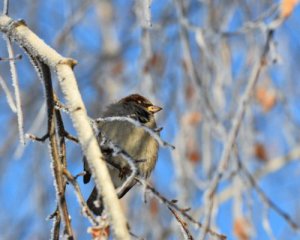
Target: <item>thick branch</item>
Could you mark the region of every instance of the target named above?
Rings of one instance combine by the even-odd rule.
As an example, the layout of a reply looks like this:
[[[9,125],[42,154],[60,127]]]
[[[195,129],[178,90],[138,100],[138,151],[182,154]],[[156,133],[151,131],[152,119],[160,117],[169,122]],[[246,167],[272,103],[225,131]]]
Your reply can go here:
[[[102,192],[103,198],[111,219],[116,239],[131,239],[126,226],[126,221],[109,174],[97,141],[94,135],[88,119],[85,107],[82,100],[72,68],[75,64],[74,60],[68,59],[63,57],[47,45],[38,37],[22,22],[15,22],[10,17],[2,15],[0,18],[0,31],[4,32],[19,44],[27,48],[34,57],[37,57],[50,67],[54,69],[58,76],[60,86],[66,100],[67,106],[70,111],[70,115],[81,145],[90,167],[98,190]]]

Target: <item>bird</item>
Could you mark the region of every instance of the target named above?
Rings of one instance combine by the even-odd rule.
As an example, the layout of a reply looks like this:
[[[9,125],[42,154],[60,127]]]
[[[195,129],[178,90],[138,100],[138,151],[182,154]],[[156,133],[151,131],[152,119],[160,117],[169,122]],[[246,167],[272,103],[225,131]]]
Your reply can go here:
[[[157,127],[154,115],[158,112],[162,110],[162,108],[151,103],[147,98],[135,93],[123,98],[115,103],[109,104],[101,116],[104,120],[97,122],[97,126],[98,134],[97,139],[105,160],[107,164],[110,175],[115,188],[120,187],[131,173],[131,169],[128,163],[124,158],[125,155],[115,154],[113,149],[105,143],[109,142],[116,146],[129,156],[131,159],[135,160],[135,164],[137,171],[137,176],[146,179],[149,177],[155,166],[157,161],[159,145],[156,139],[147,131],[143,128],[136,125],[128,121],[114,120],[116,121],[104,121],[109,117],[128,117],[138,122],[142,125],[155,131]],[[103,203],[95,186],[87,201],[87,205],[95,215],[101,215],[103,210]],[[85,174],[82,180],[85,184],[89,182],[91,177],[91,171],[84,156],[84,168]],[[136,184],[135,178],[128,186],[118,193],[118,197],[121,198]],[[160,131],[156,131],[158,135]]]

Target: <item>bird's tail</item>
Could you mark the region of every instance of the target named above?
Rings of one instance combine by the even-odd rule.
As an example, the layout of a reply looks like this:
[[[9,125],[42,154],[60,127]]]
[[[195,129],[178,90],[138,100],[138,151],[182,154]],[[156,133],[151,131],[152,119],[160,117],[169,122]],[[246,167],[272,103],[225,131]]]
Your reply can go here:
[[[94,214],[99,216],[100,215],[102,214],[103,208],[104,208],[102,199],[95,186],[87,201],[87,204],[88,206]]]

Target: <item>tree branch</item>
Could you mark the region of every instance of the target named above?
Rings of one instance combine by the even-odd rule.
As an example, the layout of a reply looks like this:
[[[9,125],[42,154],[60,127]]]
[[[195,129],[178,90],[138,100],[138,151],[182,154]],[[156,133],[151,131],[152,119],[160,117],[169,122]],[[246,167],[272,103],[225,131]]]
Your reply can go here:
[[[89,122],[84,104],[78,88],[75,76],[72,68],[73,68],[76,63],[74,60],[63,57],[47,45],[28,28],[24,22],[20,21],[17,22],[8,16],[2,15],[0,18],[0,31],[6,34],[19,44],[28,49],[32,56],[37,57],[56,72],[58,77],[61,89],[66,100],[67,106],[70,111],[70,115],[75,128],[84,153],[86,157],[94,178],[97,189],[101,192],[111,220],[116,239],[131,239],[126,225],[126,220],[118,199],[107,168],[105,163],[103,160],[103,156],[99,148],[98,143]]]
[[[48,66],[36,59],[36,63],[40,70],[45,89],[48,113],[48,130],[50,145],[50,151],[52,159],[52,164],[55,182],[59,211],[63,219],[65,226],[64,234],[68,235],[67,239],[74,239],[74,235],[69,216],[65,195],[65,187],[66,183],[63,177],[63,166],[67,167],[66,166],[65,155],[65,148],[64,139],[61,135],[62,127],[62,123],[61,119],[60,114],[57,114],[58,110],[55,110],[54,97],[50,70]],[[56,127],[58,124],[58,137],[56,134]]]

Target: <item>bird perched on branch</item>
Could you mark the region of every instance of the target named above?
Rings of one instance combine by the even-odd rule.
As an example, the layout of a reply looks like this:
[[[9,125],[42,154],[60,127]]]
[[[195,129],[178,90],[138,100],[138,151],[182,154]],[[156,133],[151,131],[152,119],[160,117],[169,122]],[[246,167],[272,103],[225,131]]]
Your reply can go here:
[[[101,121],[97,122],[98,137],[98,141],[106,162],[108,163],[108,168],[114,185],[118,192],[118,197],[121,198],[137,183],[134,178],[128,185],[124,187],[124,183],[135,169],[137,176],[147,178],[150,174],[155,166],[159,147],[158,143],[149,132],[145,130],[142,126],[149,127],[153,132],[157,129],[154,114],[160,111],[162,108],[154,105],[146,98],[138,94],[132,94],[108,106],[106,110],[102,115]],[[89,208],[97,215],[101,215],[103,208],[101,198],[95,186],[87,201]],[[84,157],[84,168],[85,172],[84,179],[84,183],[88,183],[91,177],[91,173],[89,167]],[[134,169],[131,168],[130,162],[134,162]],[[132,122],[126,120],[126,118],[136,120]],[[117,188],[123,187],[122,190]],[[139,123],[134,125],[134,122]]]

